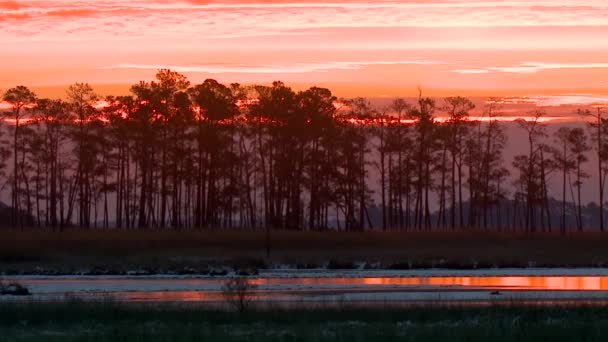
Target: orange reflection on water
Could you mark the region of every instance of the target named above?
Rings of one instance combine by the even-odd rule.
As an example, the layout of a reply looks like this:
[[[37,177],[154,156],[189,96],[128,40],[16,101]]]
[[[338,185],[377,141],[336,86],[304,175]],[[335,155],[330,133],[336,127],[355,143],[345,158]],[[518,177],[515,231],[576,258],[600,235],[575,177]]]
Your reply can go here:
[[[608,276],[523,276],[519,275],[491,276],[468,276],[389,276],[381,277],[349,276],[327,277],[322,276],[264,277],[249,277],[252,286],[251,293],[255,300],[290,300],[306,298],[313,296],[326,296],[362,293],[402,293],[407,296],[417,293],[479,291],[495,290],[536,291],[608,291]],[[103,298],[107,297],[121,301],[153,301],[174,302],[181,301],[220,302],[225,301],[223,290],[227,277],[179,278],[143,278],[99,277],[79,278],[59,277],[43,278],[20,278],[15,280],[30,288],[35,295],[42,299],[66,296],[88,299]]]
[[[395,278],[391,277],[385,278],[380,277],[372,278],[360,278],[368,285],[396,285],[419,286],[431,285],[432,286],[458,286],[480,288],[491,288],[533,290],[608,290],[608,276],[482,276],[475,277],[471,276],[447,277],[440,276],[438,277],[409,277]]]
[[[445,287],[453,287],[459,290],[504,290],[589,291],[608,290],[608,276],[434,276],[430,277],[315,277],[277,278],[252,278],[251,282],[258,287],[250,292],[256,300],[271,300],[293,298],[298,298],[306,293],[347,293],[360,290],[369,291],[417,291],[422,290],[427,291],[440,290]],[[221,290],[203,290],[201,291],[152,291],[116,292],[111,295],[125,301],[215,301],[225,300]],[[267,286],[285,285],[283,287],[271,289]],[[212,279],[211,282],[220,280]]]
[[[479,287],[513,289],[544,290],[608,290],[608,276],[443,276],[415,277],[309,277],[287,278],[258,278],[252,279],[252,283],[259,286],[288,284],[297,285],[334,285],[347,286],[351,285],[370,286],[456,286],[480,288]]]
[[[373,287],[374,286],[452,286],[514,289],[541,290],[608,290],[608,276],[440,276],[418,277],[309,277],[287,278],[255,278],[251,280],[253,284],[260,286],[289,284],[294,285],[336,285],[343,286],[356,285]]]
[[[122,301],[131,302],[143,301],[162,302],[191,302],[189,301],[198,302],[202,301],[211,302],[218,302],[227,300],[226,295],[221,291],[185,291],[181,290],[177,291],[169,290],[167,291],[126,291],[103,293],[97,294],[93,293],[75,294],[75,297],[104,297],[104,296]],[[248,295],[248,299],[253,300],[271,300],[279,298],[292,298],[293,296],[285,293],[270,291],[251,290]]]
[[[119,292],[111,293],[110,296],[121,300],[122,301],[158,301],[163,302],[186,301],[218,301],[222,299],[221,293],[212,293],[205,291],[131,291],[133,292],[128,291],[124,292]]]

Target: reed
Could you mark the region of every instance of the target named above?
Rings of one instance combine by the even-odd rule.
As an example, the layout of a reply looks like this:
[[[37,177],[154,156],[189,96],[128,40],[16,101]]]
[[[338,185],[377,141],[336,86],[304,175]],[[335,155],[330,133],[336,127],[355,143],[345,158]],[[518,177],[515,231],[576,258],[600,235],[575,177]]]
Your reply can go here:
[[[151,304],[123,304],[111,302],[89,303],[73,301],[62,303],[1,303],[0,308],[0,330],[4,339],[18,341],[142,341],[146,340],[165,341],[193,341],[202,340],[225,341],[369,341],[375,340],[390,341],[419,341],[424,340],[441,341],[536,341],[540,340],[561,341],[583,340],[588,341],[603,341],[608,327],[608,308],[597,306],[529,306],[507,305],[482,307],[450,306],[417,307],[401,308],[391,306],[370,308],[349,306],[281,309],[272,307],[256,308],[241,312],[207,308],[199,305]]]

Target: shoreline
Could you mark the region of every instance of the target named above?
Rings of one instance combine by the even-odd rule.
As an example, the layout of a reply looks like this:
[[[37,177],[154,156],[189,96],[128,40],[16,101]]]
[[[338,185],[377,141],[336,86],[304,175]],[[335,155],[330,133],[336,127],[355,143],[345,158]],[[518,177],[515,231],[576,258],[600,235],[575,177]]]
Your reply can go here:
[[[41,278],[71,278],[76,277],[84,279],[90,278],[95,279],[152,279],[159,278],[182,279],[213,279],[231,277],[274,278],[327,278],[331,277],[348,278],[373,277],[488,277],[506,276],[539,277],[581,276],[585,277],[608,276],[608,267],[520,267],[458,268],[422,268],[401,269],[379,268],[372,269],[368,268],[344,269],[316,268],[308,268],[304,269],[285,265],[276,268],[250,269],[245,270],[232,268],[227,266],[207,272],[177,272],[173,271],[159,272],[150,272],[142,269],[119,272],[110,270],[104,271],[98,269],[93,271],[86,270],[71,272],[64,272],[49,270],[31,271],[33,272],[23,271],[16,273],[0,272],[0,279]]]

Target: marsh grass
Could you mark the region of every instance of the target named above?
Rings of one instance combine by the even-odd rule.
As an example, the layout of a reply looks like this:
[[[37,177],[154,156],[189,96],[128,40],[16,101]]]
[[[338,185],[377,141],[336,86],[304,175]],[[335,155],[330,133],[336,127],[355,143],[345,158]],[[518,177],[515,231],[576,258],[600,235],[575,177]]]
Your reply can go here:
[[[557,234],[537,234],[533,235],[501,233],[446,232],[442,233],[404,232],[325,233],[276,231],[271,233],[271,256],[266,257],[264,232],[250,231],[182,231],[174,232],[94,231],[68,230],[61,233],[38,231],[0,231],[0,273],[78,273],[84,271],[90,274],[122,274],[136,269],[144,273],[205,273],[217,266],[226,266],[236,269],[260,269],[284,264],[305,268],[325,266],[332,268],[354,268],[362,263],[371,267],[402,269],[436,267],[466,269],[494,267],[592,267],[608,265],[608,234],[584,233],[565,236]]]
[[[212,309],[194,305],[156,304],[122,304],[110,302],[89,303],[73,301],[64,303],[3,303],[0,307],[0,329],[7,340],[16,341],[147,341],[198,341],[202,340],[229,341],[426,341],[537,341],[541,340],[560,341],[604,341],[608,328],[608,308],[595,306],[513,306],[465,307],[461,306],[400,308],[394,307],[372,308],[349,306],[283,309],[274,307],[256,308],[242,312]]]

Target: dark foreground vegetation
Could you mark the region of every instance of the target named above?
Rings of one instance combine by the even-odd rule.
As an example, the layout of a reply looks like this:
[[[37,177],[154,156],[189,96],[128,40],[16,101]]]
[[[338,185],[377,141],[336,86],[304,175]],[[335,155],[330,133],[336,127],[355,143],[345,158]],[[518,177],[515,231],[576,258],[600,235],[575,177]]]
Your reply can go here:
[[[349,307],[351,306],[284,309],[268,307],[261,309],[254,308],[242,313],[206,308],[194,305],[153,305],[67,302],[63,303],[3,303],[0,307],[0,330],[3,340],[16,341],[216,341],[473,341],[604,341],[608,330],[608,308],[589,306],[520,306],[514,305],[475,307],[447,306],[398,308],[389,306],[379,308]]]
[[[272,231],[270,235],[270,257],[266,253],[266,233],[243,231],[238,232],[226,231],[202,232],[94,231],[70,230],[59,233],[15,230],[0,232],[0,273],[12,274],[31,273],[54,274],[58,273],[123,274],[130,271],[145,273],[209,273],[220,268],[252,270],[286,265],[299,268],[316,268],[321,267],[346,269],[359,267],[403,269],[436,267],[468,269],[494,267],[605,267],[608,263],[608,237],[600,233],[579,233],[566,236],[557,233],[551,234],[472,233],[460,232],[441,234],[419,232],[401,233],[393,232],[327,233]]]
[[[509,161],[502,157],[508,143],[504,128],[496,118],[502,114],[499,102],[490,100],[483,110],[486,122],[469,117],[475,105],[465,97],[449,97],[439,100],[422,96],[411,102],[399,98],[386,108],[375,108],[365,99],[338,100],[329,89],[315,87],[297,92],[279,81],[270,86],[223,85],[212,79],[193,86],[182,74],[160,69],[154,81],[132,85],[130,96],[98,98],[89,84],[77,83],[68,89],[66,100],[40,99],[24,85],[9,89],[1,96],[11,107],[3,112],[7,134],[0,135],[0,184],[6,184],[4,198],[10,198],[10,206],[0,206],[1,225],[59,230],[67,228],[172,229],[193,228],[325,230],[361,231],[366,230],[433,230],[478,229],[539,231],[604,229],[603,191],[608,164],[608,122],[602,109],[580,112],[593,119],[589,129],[564,127],[551,136],[542,122],[543,110],[538,109],[517,123],[526,133],[528,150]],[[587,181],[590,167],[598,171],[599,198],[590,221],[581,204],[581,185]],[[550,197],[546,180],[559,176],[561,188]],[[591,166],[587,161],[592,152],[600,162]]]

